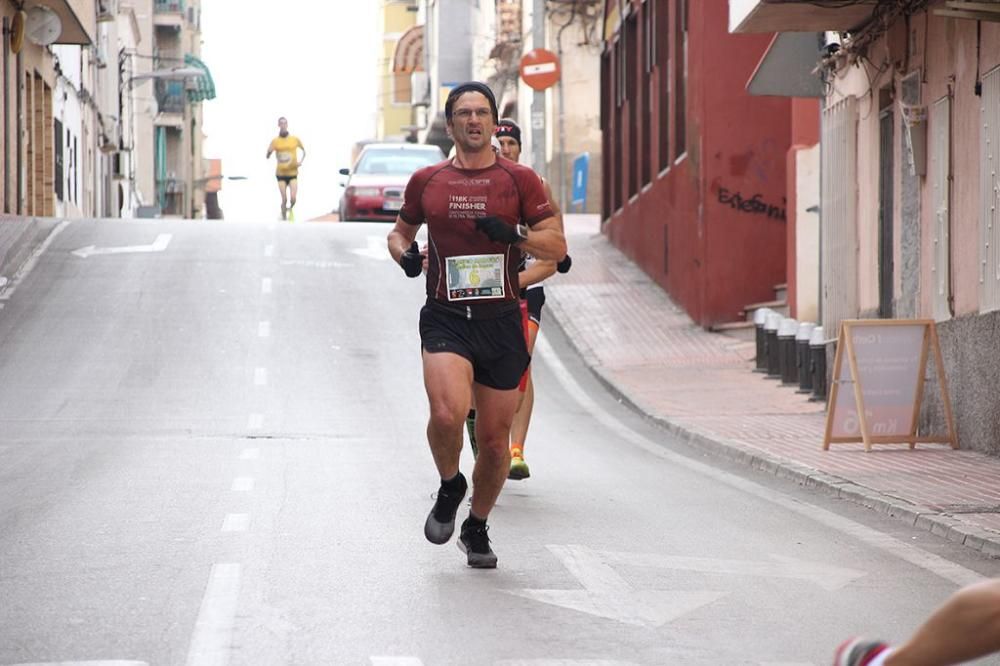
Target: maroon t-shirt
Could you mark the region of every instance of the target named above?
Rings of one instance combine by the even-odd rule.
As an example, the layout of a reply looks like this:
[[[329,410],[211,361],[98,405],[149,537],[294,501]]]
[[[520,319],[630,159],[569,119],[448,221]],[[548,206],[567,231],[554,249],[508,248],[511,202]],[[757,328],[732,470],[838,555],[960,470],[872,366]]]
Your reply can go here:
[[[526,166],[498,157],[495,165],[479,170],[458,169],[450,160],[417,170],[408,181],[400,216],[404,222],[414,225],[428,224],[428,267],[426,279],[428,297],[450,304],[475,308],[477,304],[518,300],[518,274],[521,252],[518,247],[492,241],[475,227],[475,217],[496,216],[512,225],[525,224],[531,226],[553,215],[538,174]]]

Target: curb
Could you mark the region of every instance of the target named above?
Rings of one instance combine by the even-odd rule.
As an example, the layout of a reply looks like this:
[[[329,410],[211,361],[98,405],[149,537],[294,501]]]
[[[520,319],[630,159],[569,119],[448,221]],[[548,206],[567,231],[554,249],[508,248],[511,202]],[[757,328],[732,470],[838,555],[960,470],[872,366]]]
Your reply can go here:
[[[830,474],[788,459],[774,456],[736,441],[715,439],[691,430],[655,413],[631,398],[625,389],[606,376],[587,351],[576,341],[562,321],[565,312],[559,303],[555,288],[545,295],[550,303],[551,320],[555,323],[576,353],[580,355],[590,372],[613,397],[690,448],[715,457],[744,465],[755,470],[794,482],[803,487],[821,492],[827,496],[852,502],[893,518],[909,526],[926,531],[992,558],[1000,558],[1000,534],[970,525],[950,514],[938,512],[865,487],[843,477]]]
[[[7,233],[0,233],[0,279],[0,283],[0,291],[11,282],[27,261],[35,249],[42,244],[52,231],[62,222],[60,218],[16,217],[0,216],[0,230]]]

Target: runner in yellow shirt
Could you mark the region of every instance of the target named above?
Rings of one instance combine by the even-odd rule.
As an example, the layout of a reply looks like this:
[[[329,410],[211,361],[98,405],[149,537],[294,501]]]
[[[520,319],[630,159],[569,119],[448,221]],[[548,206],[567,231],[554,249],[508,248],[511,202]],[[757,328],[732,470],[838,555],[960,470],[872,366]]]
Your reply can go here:
[[[268,160],[274,152],[277,160],[276,171],[276,176],[281,199],[281,219],[285,220],[293,215],[292,210],[296,202],[297,194],[297,181],[298,167],[304,162],[306,151],[301,141],[295,136],[288,133],[286,117],[280,117],[278,121],[279,135],[272,140],[267,151]],[[300,148],[302,152],[301,160],[297,155]],[[290,188],[290,206],[287,193]]]

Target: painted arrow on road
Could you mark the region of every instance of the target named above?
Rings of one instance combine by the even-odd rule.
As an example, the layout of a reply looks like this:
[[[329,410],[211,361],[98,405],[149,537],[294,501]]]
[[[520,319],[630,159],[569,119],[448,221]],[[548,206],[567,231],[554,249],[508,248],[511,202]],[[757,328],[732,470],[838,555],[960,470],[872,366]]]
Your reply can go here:
[[[772,555],[772,561],[762,562],[691,557],[669,556],[654,554],[611,552],[602,551],[601,555],[605,561],[626,565],[665,569],[691,571],[713,574],[728,574],[743,577],[749,576],[794,579],[810,582],[828,591],[835,591],[866,575],[861,571],[805,561],[786,556]]]
[[[657,627],[726,596],[727,592],[707,591],[636,591],[611,567],[603,561],[599,553],[583,546],[557,546],[549,545],[549,549],[583,586],[584,590],[521,590],[510,592],[519,596],[636,626]]]
[[[751,576],[805,580],[832,592],[865,575],[862,571],[808,562],[784,556],[773,556],[772,561],[764,562],[598,551],[576,545],[561,546],[551,545],[547,547],[582,585],[583,590],[517,590],[510,593],[540,602],[639,626],[657,627],[726,596],[729,592],[701,591],[635,590],[615,570],[611,564],[740,576]]]
[[[152,244],[146,245],[125,246],[115,247],[97,247],[93,245],[80,248],[72,252],[73,255],[83,258],[96,255],[159,252],[164,251],[168,246],[172,238],[172,234],[159,234]]]
[[[379,237],[367,236],[367,247],[352,249],[351,252],[357,255],[368,258],[380,260],[386,260],[391,258],[387,246],[385,238]]]

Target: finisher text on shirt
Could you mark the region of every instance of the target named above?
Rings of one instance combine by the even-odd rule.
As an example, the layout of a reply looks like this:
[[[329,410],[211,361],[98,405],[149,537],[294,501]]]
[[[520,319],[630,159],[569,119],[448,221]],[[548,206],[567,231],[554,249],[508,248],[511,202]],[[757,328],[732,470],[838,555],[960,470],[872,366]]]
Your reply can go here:
[[[426,288],[428,297],[446,303],[468,305],[474,312],[477,304],[513,301],[518,298],[518,267],[522,252],[515,246],[494,242],[475,227],[475,218],[494,215],[512,225],[525,224],[532,226],[553,216],[539,177],[531,169],[499,157],[495,165],[479,170],[459,170],[449,160],[414,172],[407,186],[400,216],[406,223],[414,225],[428,224],[428,264]]]

